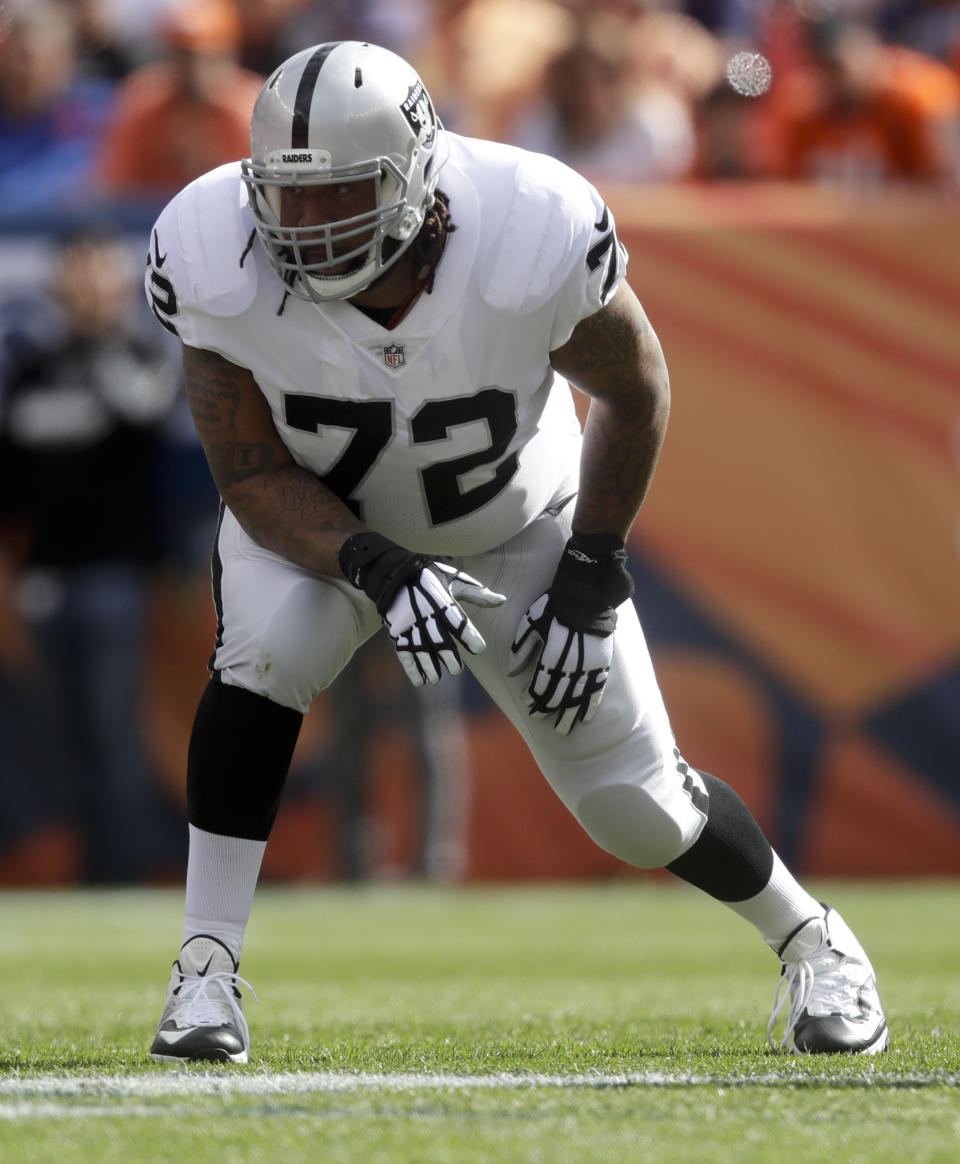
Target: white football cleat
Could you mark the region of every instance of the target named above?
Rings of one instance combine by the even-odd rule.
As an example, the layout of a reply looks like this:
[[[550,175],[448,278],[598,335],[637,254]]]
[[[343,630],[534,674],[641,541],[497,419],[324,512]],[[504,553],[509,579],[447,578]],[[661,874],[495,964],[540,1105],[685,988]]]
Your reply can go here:
[[[830,906],[825,906],[825,916],[807,919],[777,951],[783,966],[773,1011],[767,1026],[768,1041],[773,1049],[796,1053],[851,1053],[876,1054],[885,1050],[889,1043],[889,1033],[877,989],[875,973],[862,947],[841,917]],[[773,1038],[774,1025],[789,1000],[790,1005],[785,1033],[778,1047]]]
[[[209,935],[196,935],[184,943],[171,971],[166,1001],[150,1053],[154,1060],[164,1062],[213,1061],[248,1063],[249,1031],[242,1008],[239,984],[244,984],[256,996],[249,984],[237,974],[238,965],[224,943]]]

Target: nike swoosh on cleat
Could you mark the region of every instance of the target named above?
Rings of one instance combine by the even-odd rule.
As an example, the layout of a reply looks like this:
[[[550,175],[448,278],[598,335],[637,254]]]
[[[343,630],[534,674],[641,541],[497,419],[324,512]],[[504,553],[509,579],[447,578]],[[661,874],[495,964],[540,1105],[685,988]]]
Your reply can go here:
[[[155,260],[158,267],[162,267],[165,263],[166,259],[169,255],[165,254],[161,255],[159,245],[159,241],[157,231],[154,230],[153,236]]]

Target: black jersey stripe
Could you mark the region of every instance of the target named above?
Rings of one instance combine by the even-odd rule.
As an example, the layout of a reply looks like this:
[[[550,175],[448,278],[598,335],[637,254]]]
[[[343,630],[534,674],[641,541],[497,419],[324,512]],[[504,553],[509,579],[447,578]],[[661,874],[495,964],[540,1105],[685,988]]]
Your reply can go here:
[[[588,252],[586,260],[589,269],[594,272],[606,258],[603,286],[601,292],[601,302],[605,302],[616,280],[621,268],[620,248],[615,229],[611,224],[608,208],[604,205],[603,213],[600,220],[594,224],[596,229],[604,235]]]
[[[586,257],[586,261],[588,268],[592,271],[598,267],[604,255],[613,243],[613,232],[609,232],[596,244],[589,250]]]
[[[213,678],[219,680],[219,674],[216,664],[217,651],[223,645],[224,623],[224,614],[222,588],[223,565],[219,547],[220,535],[226,507],[222,499],[220,500],[211,556],[211,579],[214,604],[217,622],[214,650],[208,662],[208,668]]]
[[[306,64],[298,86],[293,114],[291,148],[296,149],[304,149],[308,147],[309,116],[315,87],[319,73],[330,53],[343,42],[329,42],[318,47]]]
[[[602,302],[605,302],[615,282],[620,269],[620,248],[619,243],[616,238],[615,232],[613,232],[613,245],[610,252],[606,277],[601,293]]]

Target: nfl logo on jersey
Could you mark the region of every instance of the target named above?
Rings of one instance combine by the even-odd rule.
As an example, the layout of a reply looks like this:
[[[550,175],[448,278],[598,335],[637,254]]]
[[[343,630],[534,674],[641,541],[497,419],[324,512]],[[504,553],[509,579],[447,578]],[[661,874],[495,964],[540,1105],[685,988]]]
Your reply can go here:
[[[404,349],[402,345],[398,344],[383,347],[384,358],[385,364],[391,368],[398,368],[404,366],[405,362]]]

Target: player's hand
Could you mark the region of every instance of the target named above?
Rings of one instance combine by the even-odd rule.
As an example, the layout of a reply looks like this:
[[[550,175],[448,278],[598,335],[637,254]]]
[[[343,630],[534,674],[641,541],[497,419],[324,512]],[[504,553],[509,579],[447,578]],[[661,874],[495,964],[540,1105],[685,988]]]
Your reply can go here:
[[[373,600],[383,619],[405,672],[414,686],[438,683],[444,672],[459,674],[463,667],[459,647],[477,655],[485,648],[486,642],[460,606],[461,601],[484,607],[496,607],[505,601],[505,596],[489,590],[469,575],[451,566],[408,551],[378,534],[366,533],[348,538],[340,552],[340,565],[346,577]]]
[[[589,722],[599,706],[612,663],[617,616],[616,608],[633,594],[633,583],[626,569],[626,554],[621,540],[613,535],[573,535],[567,542],[550,590],[536,599],[524,614],[511,648],[514,662],[508,674],[517,675],[533,662],[533,671],[525,696],[530,715],[539,719],[555,714],[554,729],[566,736],[578,722]]]

